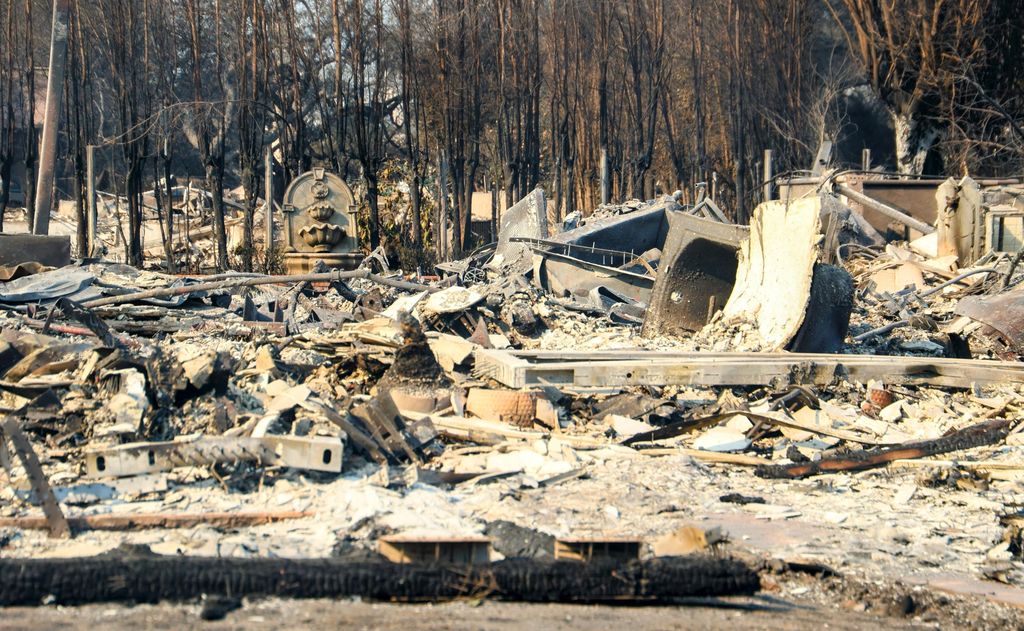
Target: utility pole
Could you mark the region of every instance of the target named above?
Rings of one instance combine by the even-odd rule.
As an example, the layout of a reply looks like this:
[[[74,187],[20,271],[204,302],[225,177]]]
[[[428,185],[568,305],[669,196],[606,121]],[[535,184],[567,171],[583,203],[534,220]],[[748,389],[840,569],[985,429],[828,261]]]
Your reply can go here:
[[[68,33],[67,23],[68,19],[69,0],[54,0],[51,36],[51,43],[44,118],[36,193],[33,233],[39,235],[48,235],[55,165],[57,137],[63,92],[64,72]]]

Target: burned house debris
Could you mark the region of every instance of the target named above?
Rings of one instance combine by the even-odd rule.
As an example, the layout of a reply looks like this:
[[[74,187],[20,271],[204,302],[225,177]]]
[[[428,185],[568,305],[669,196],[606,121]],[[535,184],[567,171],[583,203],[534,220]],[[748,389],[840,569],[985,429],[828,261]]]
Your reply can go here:
[[[318,597],[349,596],[414,601],[480,596],[523,601],[662,602],[685,596],[742,595],[779,585],[765,569],[774,561],[940,586],[945,576],[1015,585],[1024,570],[1019,547],[1021,408],[1024,403],[1020,255],[1012,252],[1014,208],[1024,208],[1024,186],[952,180],[932,186],[933,209],[915,206],[872,216],[874,180],[859,178],[856,196],[842,173],[826,172],[803,194],[795,183],[753,212],[749,225],[731,224],[709,199],[691,207],[672,197],[600,208],[566,231],[552,228],[543,191],[535,190],[503,216],[496,245],[424,273],[395,270],[381,252],[366,256],[358,243],[351,191],[332,174],[316,168],[290,184],[282,209],[286,275],[179,276],[102,261],[12,260],[0,289],[1,462],[8,478],[0,506],[0,604],[183,599],[198,595]],[[117,556],[121,544],[148,546],[143,556]],[[797,530],[782,538],[763,522]],[[1003,599],[1024,603],[1009,586]]]
[[[203,2],[0,0],[0,628],[96,627],[189,628],[197,618],[249,629],[337,626],[357,628],[1024,628],[1024,74],[1019,0],[895,3],[872,0],[583,1]]]

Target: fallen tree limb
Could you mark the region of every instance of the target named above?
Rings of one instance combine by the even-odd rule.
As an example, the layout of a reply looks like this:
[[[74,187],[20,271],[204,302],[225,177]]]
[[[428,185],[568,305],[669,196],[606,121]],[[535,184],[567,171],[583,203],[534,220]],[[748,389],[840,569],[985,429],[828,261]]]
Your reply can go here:
[[[768,465],[757,467],[754,472],[758,477],[796,479],[826,473],[846,471],[857,471],[880,467],[897,460],[914,459],[993,444],[1004,440],[1010,431],[1012,420],[1000,419],[974,425],[937,439],[905,443],[878,450],[862,450],[852,451],[840,456],[825,458],[815,462],[784,465]]]
[[[163,513],[130,515],[116,514],[91,515],[66,518],[73,531],[96,530],[121,531],[155,528],[189,528],[201,525],[206,525],[219,528],[237,528],[316,516],[315,512],[303,511],[278,511],[274,512],[218,512],[190,514],[186,513]],[[45,517],[33,516],[0,518],[0,527],[10,527],[22,529],[48,529],[48,523]]]
[[[461,598],[487,598],[528,602],[663,602],[689,596],[718,596],[754,593],[760,587],[757,573],[740,561],[703,556],[676,557],[649,560],[576,562],[514,559],[483,565],[397,564],[386,562],[354,563],[338,559],[252,559],[144,556],[127,558],[106,556],[62,559],[0,559],[0,606],[37,605],[46,600],[58,604],[122,601],[147,602],[190,599],[205,594],[245,597],[337,598],[358,597],[388,601],[446,601]]]

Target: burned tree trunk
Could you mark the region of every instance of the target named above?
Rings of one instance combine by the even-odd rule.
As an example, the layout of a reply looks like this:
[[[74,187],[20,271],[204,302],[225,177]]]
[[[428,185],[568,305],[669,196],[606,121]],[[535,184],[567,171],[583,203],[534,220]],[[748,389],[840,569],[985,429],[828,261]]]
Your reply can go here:
[[[218,270],[225,270],[229,268],[227,252],[227,239],[224,204],[223,199],[223,167],[224,161],[223,148],[220,148],[205,165],[205,186],[211,202],[214,224],[214,231],[216,242],[216,265]]]

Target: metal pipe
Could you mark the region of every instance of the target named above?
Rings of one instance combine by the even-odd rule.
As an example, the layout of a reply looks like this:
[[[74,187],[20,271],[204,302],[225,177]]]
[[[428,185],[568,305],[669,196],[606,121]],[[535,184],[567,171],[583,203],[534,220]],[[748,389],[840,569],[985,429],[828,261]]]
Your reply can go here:
[[[957,283],[970,276],[983,273],[992,274],[1000,273],[998,269],[993,267],[991,268],[980,268],[968,271],[948,280],[929,290],[918,294],[919,298],[925,298],[934,294],[940,291],[946,287]]]
[[[905,225],[923,234],[928,234],[935,232],[935,228],[899,210],[881,202],[853,189],[846,184],[836,183],[836,190],[850,199]]]

